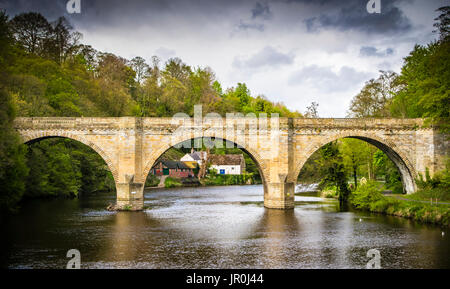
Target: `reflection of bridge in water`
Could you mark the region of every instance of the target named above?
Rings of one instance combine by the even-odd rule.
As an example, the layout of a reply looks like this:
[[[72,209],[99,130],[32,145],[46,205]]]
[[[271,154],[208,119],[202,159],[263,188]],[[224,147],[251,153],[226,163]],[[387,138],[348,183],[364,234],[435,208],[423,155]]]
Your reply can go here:
[[[143,208],[143,189],[146,178],[155,161],[174,144],[183,142],[200,136],[227,140],[238,145],[253,158],[259,169],[264,185],[264,205],[268,208],[288,209],[294,207],[294,189],[297,177],[303,165],[314,152],[325,144],[340,138],[356,138],[367,142],[382,150],[396,165],[401,173],[403,185],[407,193],[415,192],[416,188],[415,179],[418,173],[423,173],[428,169],[431,175],[444,167],[443,161],[448,152],[448,140],[433,127],[424,127],[422,119],[326,119],[278,118],[278,130],[270,130],[270,123],[266,130],[267,138],[255,138],[255,133],[259,135],[263,129],[254,129],[245,118],[236,118],[233,123],[220,119],[198,127],[195,122],[184,122],[183,128],[171,118],[139,118],[131,117],[109,118],[80,118],[62,117],[60,118],[16,118],[15,127],[21,135],[24,142],[28,143],[51,137],[62,137],[76,140],[90,147],[103,157],[114,177],[117,191],[117,208],[139,210]],[[225,136],[224,131],[238,132]]]

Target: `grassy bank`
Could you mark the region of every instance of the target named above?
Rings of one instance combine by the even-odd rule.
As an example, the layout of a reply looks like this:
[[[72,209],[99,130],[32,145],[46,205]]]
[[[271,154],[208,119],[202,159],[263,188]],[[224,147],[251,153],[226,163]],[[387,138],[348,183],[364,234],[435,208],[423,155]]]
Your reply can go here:
[[[165,188],[181,187],[183,185],[181,180],[177,178],[169,177],[167,177],[164,182]]]
[[[414,194],[407,196],[409,200],[403,200],[384,196],[381,192],[380,186],[374,182],[367,182],[367,184],[358,186],[358,189],[353,192],[350,197],[350,202],[355,208],[372,212],[408,218],[419,222],[436,224],[446,226],[450,226],[450,206],[448,205],[431,204],[420,201],[422,197],[431,194],[430,189],[427,191],[420,191]]]
[[[253,174],[252,173],[237,175],[220,175],[212,173],[208,175],[202,180],[202,184],[206,186],[211,186],[218,185],[216,186],[225,185],[235,185],[254,184],[255,182],[253,178]]]

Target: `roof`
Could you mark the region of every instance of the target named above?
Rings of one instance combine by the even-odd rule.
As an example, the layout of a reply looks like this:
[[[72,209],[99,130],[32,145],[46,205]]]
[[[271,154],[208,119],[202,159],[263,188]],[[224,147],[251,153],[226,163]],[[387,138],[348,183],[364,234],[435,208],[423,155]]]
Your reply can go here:
[[[184,164],[190,168],[194,169],[198,167],[198,163],[195,161],[183,161]]]
[[[152,167],[154,168],[160,165],[159,164],[161,161],[163,165],[163,166],[168,168],[171,169],[191,169],[191,167],[190,167],[183,162],[179,161],[163,160],[159,161]]]
[[[197,160],[201,160],[200,156],[196,153],[193,153],[188,155],[191,156],[192,159]]]
[[[195,151],[197,152],[190,153],[189,156],[190,156],[195,160],[197,161],[206,158],[206,152],[202,151]]]
[[[208,162],[213,165],[240,165],[244,163],[244,158],[242,154],[228,154],[222,155],[210,154],[208,158]]]

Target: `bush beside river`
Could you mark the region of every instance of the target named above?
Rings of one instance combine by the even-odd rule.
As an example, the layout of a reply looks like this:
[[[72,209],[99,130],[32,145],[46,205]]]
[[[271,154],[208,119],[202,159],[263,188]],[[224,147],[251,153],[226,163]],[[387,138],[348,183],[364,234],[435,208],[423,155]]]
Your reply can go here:
[[[445,204],[431,204],[417,199],[417,197],[423,194],[423,190],[411,195],[405,196],[406,199],[399,199],[383,195],[378,184],[370,181],[365,184],[359,186],[351,195],[349,201],[355,208],[372,212],[403,217],[415,220],[420,222],[437,224],[446,226],[450,226],[450,206]],[[411,197],[411,200],[407,200]]]
[[[253,184],[256,182],[253,178],[253,174],[251,173],[246,173],[239,175],[223,175],[217,174],[212,171],[202,180],[202,184],[207,186],[216,185],[220,186],[221,185],[238,185]]]

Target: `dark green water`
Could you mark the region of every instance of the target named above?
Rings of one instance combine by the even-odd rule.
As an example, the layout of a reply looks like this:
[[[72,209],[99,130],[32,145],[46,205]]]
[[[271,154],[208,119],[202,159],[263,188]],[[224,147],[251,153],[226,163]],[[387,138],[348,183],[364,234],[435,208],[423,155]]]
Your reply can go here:
[[[35,201],[25,204],[20,213],[2,222],[1,229],[1,248],[0,261],[1,267],[18,268],[65,268],[67,262],[66,253],[69,249],[77,249],[81,252],[81,268],[364,268],[369,259],[366,255],[369,249],[378,249],[381,253],[381,268],[450,268],[450,231],[435,226],[419,224],[400,218],[340,210],[337,202],[306,195],[296,196],[296,209],[287,211],[264,209],[262,186],[232,186],[226,187],[155,189],[146,191],[145,202],[149,209],[143,212],[109,212],[104,208],[116,198],[113,193],[99,194],[72,200]]]

